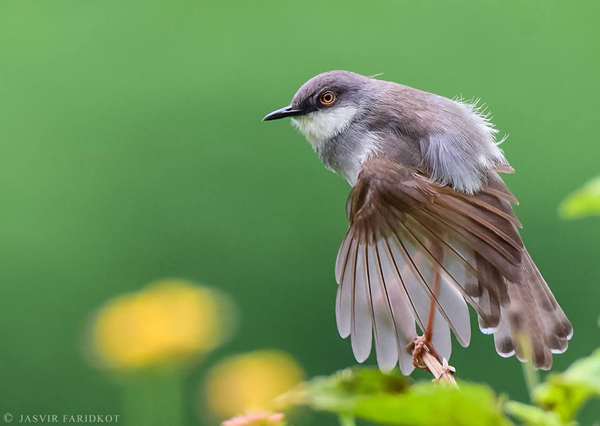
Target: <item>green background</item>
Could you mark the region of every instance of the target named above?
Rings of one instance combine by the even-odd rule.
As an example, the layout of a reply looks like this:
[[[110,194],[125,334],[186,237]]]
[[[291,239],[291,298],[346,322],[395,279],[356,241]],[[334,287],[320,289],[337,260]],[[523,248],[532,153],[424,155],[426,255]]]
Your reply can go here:
[[[298,86],[313,75],[331,69],[346,69],[399,82],[450,97],[479,97],[489,106],[501,134],[511,134],[503,148],[517,172],[506,179],[521,203],[517,210],[528,247],[574,325],[575,334],[567,354],[554,357],[557,371],[598,347],[600,220],[591,218],[567,223],[557,219],[556,205],[569,192],[599,172],[598,113],[600,63],[598,1],[405,1],[337,2],[309,1],[245,2],[74,0],[0,0],[0,413],[120,413],[118,387],[88,363],[82,350],[86,322],[95,308],[119,293],[138,289],[154,279],[171,276],[188,278],[223,289],[237,301],[242,321],[234,340],[210,356],[186,381],[190,419],[194,419],[196,391],[208,366],[228,354],[269,347],[282,348],[297,357],[310,375],[325,374],[354,363],[349,342],[340,339],[335,328],[333,263],[346,226],[344,203],[349,189],[344,180],[325,170],[302,137],[285,122],[262,123],[262,115],[288,103]],[[519,362],[496,356],[491,337],[476,333],[468,350],[456,346],[452,359],[460,378],[485,382],[517,399],[527,399]],[[584,416],[590,423],[599,413],[589,406]]]

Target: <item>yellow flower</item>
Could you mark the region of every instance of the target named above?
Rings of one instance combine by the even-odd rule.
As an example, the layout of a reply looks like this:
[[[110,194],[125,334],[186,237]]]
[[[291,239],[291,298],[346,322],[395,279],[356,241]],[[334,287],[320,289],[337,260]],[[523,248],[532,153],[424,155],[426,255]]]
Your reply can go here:
[[[209,406],[213,412],[222,418],[227,418],[244,413],[269,411],[274,408],[273,400],[280,395],[288,391],[304,379],[304,372],[297,362],[288,354],[273,350],[264,350],[231,357],[218,364],[209,374],[206,385],[206,396]]]
[[[222,342],[228,331],[225,307],[228,303],[221,294],[212,289],[196,286],[190,282],[182,280],[164,280],[152,284],[140,292],[121,296],[110,301],[99,310],[92,325],[91,334],[93,350],[102,363],[109,367],[124,369],[143,367],[160,363],[178,361],[209,352]]]

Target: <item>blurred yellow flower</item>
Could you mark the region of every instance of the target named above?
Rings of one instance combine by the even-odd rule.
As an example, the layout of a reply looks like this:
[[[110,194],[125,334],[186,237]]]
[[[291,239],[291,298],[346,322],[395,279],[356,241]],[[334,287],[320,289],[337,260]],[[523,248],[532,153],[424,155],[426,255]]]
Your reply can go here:
[[[226,418],[245,413],[256,413],[270,410],[275,408],[272,400],[291,389],[304,379],[304,372],[294,358],[284,352],[273,350],[264,350],[227,358],[211,370],[207,379],[205,392],[208,404],[211,410],[222,418]]]
[[[169,279],[156,282],[139,292],[118,297],[110,301],[99,310],[92,324],[91,331],[92,346],[94,353],[105,366],[122,369],[137,368],[165,362],[174,362],[208,352],[220,344],[228,333],[228,321],[226,310],[230,312],[229,303],[224,296],[212,289],[197,286],[186,280]]]

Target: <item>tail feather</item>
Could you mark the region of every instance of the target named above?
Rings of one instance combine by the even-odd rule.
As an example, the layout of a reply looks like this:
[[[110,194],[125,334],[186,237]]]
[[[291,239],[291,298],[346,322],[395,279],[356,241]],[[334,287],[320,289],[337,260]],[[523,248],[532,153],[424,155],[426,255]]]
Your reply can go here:
[[[531,356],[536,367],[542,369],[549,369],[552,365],[552,354],[565,352],[572,334],[572,326],[557,302],[545,281],[530,257],[529,253],[525,250],[523,258],[523,269],[521,281],[517,283],[506,281],[510,303],[502,308],[500,324],[494,335],[496,350],[502,356],[511,356],[514,352],[519,360],[525,361]],[[528,354],[525,344],[529,346],[532,354]]]

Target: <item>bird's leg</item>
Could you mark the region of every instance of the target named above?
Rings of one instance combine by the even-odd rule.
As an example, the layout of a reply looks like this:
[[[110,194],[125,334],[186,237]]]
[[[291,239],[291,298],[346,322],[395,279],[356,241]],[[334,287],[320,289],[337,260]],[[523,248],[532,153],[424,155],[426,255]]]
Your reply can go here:
[[[443,251],[438,245],[431,248],[437,260],[434,265],[435,269],[433,291],[431,297],[431,301],[427,324],[426,328],[423,335],[417,337],[411,346],[413,357],[413,365],[417,368],[428,370],[434,375],[434,381],[447,383],[453,386],[458,387],[454,378],[455,369],[449,365],[447,360],[439,356],[429,344],[433,335],[433,329],[435,316],[437,299],[440,291],[440,267],[437,262],[443,262]]]
[[[416,368],[428,369],[426,365],[423,361],[422,356],[424,350],[436,357],[440,359],[433,349],[429,344],[433,335],[433,331],[435,315],[437,309],[436,304],[440,289],[440,268],[438,263],[443,261],[443,249],[437,245],[432,246],[432,251],[436,255],[435,258],[439,261],[434,263],[435,272],[434,273],[434,280],[433,291],[431,297],[428,319],[426,327],[423,335],[416,338],[412,346],[413,364]]]

